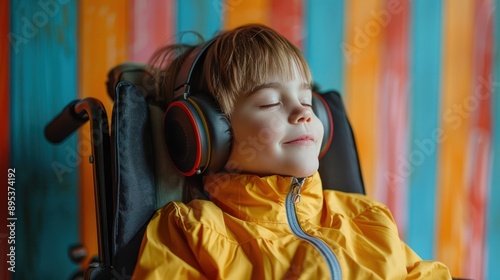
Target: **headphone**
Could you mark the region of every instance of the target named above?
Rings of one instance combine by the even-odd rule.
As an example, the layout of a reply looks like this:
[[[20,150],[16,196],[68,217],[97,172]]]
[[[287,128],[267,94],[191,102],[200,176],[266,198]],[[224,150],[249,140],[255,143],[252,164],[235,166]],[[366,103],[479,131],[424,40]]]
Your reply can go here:
[[[223,169],[229,158],[232,146],[232,134],[230,124],[214,98],[207,92],[202,91],[193,75],[199,76],[207,50],[215,41],[217,37],[196,48],[190,53],[182,65],[176,78],[175,89],[175,96],[173,102],[167,107],[164,119],[164,133],[167,144],[168,151],[176,169],[184,176],[191,176],[195,174],[204,174],[212,172],[218,172]],[[333,121],[329,106],[320,94],[314,93],[312,100],[313,110],[323,124],[325,131],[320,154],[320,158],[328,151],[333,136]]]

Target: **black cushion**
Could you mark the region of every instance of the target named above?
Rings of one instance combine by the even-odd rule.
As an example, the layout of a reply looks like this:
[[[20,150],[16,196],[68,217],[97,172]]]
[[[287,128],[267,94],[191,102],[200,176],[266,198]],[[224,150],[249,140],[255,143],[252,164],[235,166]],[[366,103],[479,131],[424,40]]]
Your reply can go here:
[[[115,270],[126,275],[131,275],[138,255],[143,234],[148,222],[156,209],[156,201],[155,182],[153,162],[153,152],[151,136],[151,130],[148,107],[144,97],[138,89],[131,83],[127,81],[123,81],[117,84],[112,119],[112,129],[111,136],[113,159],[113,184],[115,191],[114,250],[114,260],[113,265]]]
[[[364,186],[354,136],[349,122],[344,107],[340,94],[335,91],[330,91],[322,94],[322,96],[326,101],[330,108],[334,125],[333,126],[333,135],[331,144],[328,151],[320,160],[320,165],[319,170],[324,189],[332,189],[347,192],[365,194]]]

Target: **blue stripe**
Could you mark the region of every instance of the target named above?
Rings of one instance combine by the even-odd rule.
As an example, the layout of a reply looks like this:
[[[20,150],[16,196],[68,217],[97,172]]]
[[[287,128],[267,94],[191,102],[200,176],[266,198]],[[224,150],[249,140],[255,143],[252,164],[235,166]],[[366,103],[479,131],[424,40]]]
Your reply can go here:
[[[487,245],[486,273],[487,279],[500,279],[500,249],[500,203],[497,201],[500,196],[500,107],[500,96],[498,93],[500,90],[499,84],[500,84],[500,31],[500,1],[498,0],[492,3],[492,6],[496,7],[493,17],[494,23],[494,34],[495,42],[493,70],[494,74],[492,92],[497,94],[492,94],[492,118],[493,142],[492,149],[493,153],[492,157],[493,161],[492,166],[492,173],[487,213],[486,243]]]
[[[199,33],[205,41],[211,38],[218,32],[221,31],[224,13],[223,14],[225,1],[219,0],[208,1],[186,0],[181,1],[176,1],[177,9],[177,40],[184,43],[193,44],[201,43],[191,34],[180,34],[183,32],[193,31]]]
[[[321,91],[336,89],[343,93],[343,55],[341,47],[344,34],[343,30],[344,26],[344,1],[317,0],[319,1],[308,1],[305,5],[305,15],[304,24],[305,22],[304,54],[311,68],[314,80],[320,87]]]
[[[411,39],[410,46],[412,46],[410,76],[410,103],[411,108],[410,123],[411,131],[408,162],[413,168],[409,178],[409,209],[407,243],[413,249],[424,259],[434,259],[436,208],[436,191],[437,153],[439,146],[436,134],[439,128],[439,118],[438,111],[440,96],[440,68],[442,36],[441,28],[442,22],[442,7],[440,1],[429,0],[411,1],[411,21],[410,25]],[[399,176],[405,176],[403,171]]]
[[[76,98],[77,90],[77,22],[77,1],[67,1],[62,5],[57,1],[11,1],[11,34],[14,39],[10,41],[11,79],[10,107],[11,111],[11,167],[16,168],[16,215],[18,219],[16,223],[16,272],[13,279],[69,279],[71,274],[79,268],[69,260],[68,247],[78,241],[77,182],[78,163],[82,158],[78,156],[75,136],[58,147],[48,143],[44,138],[43,130],[48,121],[68,103]],[[58,174],[52,167],[57,166]],[[43,3],[53,3],[46,7]]]

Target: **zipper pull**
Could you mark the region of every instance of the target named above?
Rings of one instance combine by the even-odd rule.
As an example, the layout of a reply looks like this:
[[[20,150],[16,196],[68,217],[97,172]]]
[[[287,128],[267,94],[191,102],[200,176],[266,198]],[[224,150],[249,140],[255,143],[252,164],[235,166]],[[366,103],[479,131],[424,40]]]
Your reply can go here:
[[[292,196],[292,201],[297,204],[300,203],[301,199],[301,195],[300,192],[305,180],[305,178],[295,178],[295,176],[292,180],[291,188]]]

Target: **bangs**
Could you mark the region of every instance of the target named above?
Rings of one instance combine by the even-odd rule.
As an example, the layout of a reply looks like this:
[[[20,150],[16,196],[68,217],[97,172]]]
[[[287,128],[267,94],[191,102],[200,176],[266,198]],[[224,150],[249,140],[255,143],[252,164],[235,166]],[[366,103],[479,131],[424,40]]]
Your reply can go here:
[[[273,30],[262,25],[256,25],[250,28],[246,27],[239,28],[229,33],[223,33],[209,50],[205,60],[204,73],[210,73],[205,76],[205,84],[208,90],[218,102],[226,116],[230,117],[237,97],[253,92],[258,86],[269,82],[273,79],[278,79],[286,82],[294,79],[298,79],[305,83],[312,84],[312,79],[310,70],[299,49],[285,38]]]
[[[246,69],[241,69],[249,77],[241,86],[242,94],[247,94],[252,92],[259,86],[269,82],[273,79],[277,79],[286,82],[296,79],[298,79],[302,82],[311,84],[311,75],[307,65],[294,51],[285,49],[281,50],[271,48],[260,54],[255,54],[259,57],[263,57],[263,58],[247,65]]]

